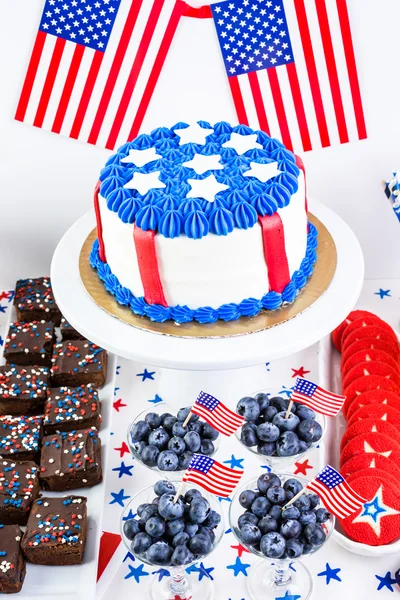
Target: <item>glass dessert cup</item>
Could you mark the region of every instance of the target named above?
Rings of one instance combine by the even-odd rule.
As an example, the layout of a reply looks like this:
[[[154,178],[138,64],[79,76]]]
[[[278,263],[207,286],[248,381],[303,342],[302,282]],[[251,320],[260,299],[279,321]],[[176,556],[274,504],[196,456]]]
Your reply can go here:
[[[154,407],[146,409],[137,415],[130,425],[128,426],[127,435],[127,443],[132,455],[140,464],[149,469],[156,472],[164,479],[169,479],[179,477],[186,469],[164,470],[161,469],[157,466],[151,466],[144,463],[141,458],[136,448],[136,443],[133,437],[132,432],[133,427],[140,421],[145,419],[145,416],[150,413],[156,413],[160,415],[164,413],[169,413],[175,416],[177,412],[177,409],[175,409],[166,403],[162,402]],[[216,440],[212,442],[215,449],[213,453],[207,456],[213,457],[219,448],[221,434],[219,434]],[[205,423],[204,419],[198,418],[199,422]],[[200,449],[197,453],[201,453]]]
[[[214,530],[215,538],[214,542],[209,553],[197,557],[191,562],[182,566],[173,566],[166,564],[161,565],[152,563],[147,559],[145,554],[139,554],[134,552],[131,546],[132,542],[125,535],[123,526],[129,514],[136,514],[138,506],[144,503],[151,503],[156,496],[153,485],[146,487],[134,496],[124,509],[121,518],[121,536],[126,547],[137,559],[150,566],[153,570],[164,569],[169,572],[169,576],[160,578],[155,575],[149,586],[147,597],[151,600],[173,600],[177,598],[181,600],[211,600],[214,595],[213,581],[207,577],[202,577],[200,582],[197,573],[193,576],[186,571],[189,567],[199,561],[203,561],[216,547],[219,543],[225,530],[223,513],[217,498],[193,483],[183,483],[181,488],[181,481],[176,478],[172,482],[177,490],[180,488],[180,493],[183,494],[190,489],[198,489],[208,501],[212,510],[216,511],[221,517],[221,521]]]
[[[263,559],[252,566],[247,579],[247,589],[250,597],[254,600],[281,600],[286,598],[300,600],[306,600],[310,598],[313,590],[313,582],[310,572],[299,559],[283,558],[273,559],[266,556],[254,547],[243,542],[240,536],[240,531],[238,525],[238,518],[246,511],[239,502],[240,493],[249,489],[257,490],[257,477],[244,484],[235,494],[230,505],[229,514],[229,523],[233,533],[240,544],[246,548],[249,552]],[[326,535],[325,541],[319,546],[315,546],[307,556],[321,549],[334,531],[335,518],[332,514],[329,520],[322,525]],[[309,482],[304,477],[277,473],[281,480],[282,486],[287,479],[296,479],[304,486]]]
[[[315,412],[315,420],[321,425],[322,431],[322,436],[318,441],[314,442],[304,451],[291,456],[263,455],[257,451],[257,446],[247,446],[242,442],[241,437],[242,426],[236,430],[235,435],[242,447],[249,451],[259,459],[263,465],[267,465],[273,473],[282,474],[290,472],[292,470],[295,463],[303,459],[314,449],[322,443],[326,432],[326,417],[323,415]],[[269,391],[265,390],[259,390],[249,395],[253,397],[262,392],[270,397],[280,396],[276,388]]]

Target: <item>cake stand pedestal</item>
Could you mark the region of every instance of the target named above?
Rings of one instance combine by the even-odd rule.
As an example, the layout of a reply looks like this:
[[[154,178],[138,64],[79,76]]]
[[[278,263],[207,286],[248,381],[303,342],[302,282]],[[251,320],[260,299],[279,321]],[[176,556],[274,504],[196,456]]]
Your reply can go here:
[[[229,377],[231,390],[234,379],[237,392],[236,399],[255,389],[265,386],[265,382],[253,381],[252,390],[245,386],[255,366],[266,362],[293,354],[317,342],[335,328],[353,308],[360,294],[364,273],[363,255],[357,239],[346,223],[330,209],[314,199],[309,204],[309,209],[327,228],[335,242],[337,254],[337,265],[335,274],[328,288],[312,306],[292,319],[265,330],[249,334],[228,337],[192,338],[163,335],[131,326],[110,315],[98,306],[88,294],[82,283],[79,270],[79,258],[82,245],[95,225],[95,218],[92,212],[87,213],[69,229],[59,243],[54,254],[51,267],[52,284],[56,301],[67,320],[86,337],[109,351],[127,359],[163,368],[160,385],[166,391],[174,381],[174,399],[163,396],[168,403],[179,404],[185,399],[194,398],[202,386],[225,402],[224,383]],[[178,387],[177,374],[168,370],[180,370]]]

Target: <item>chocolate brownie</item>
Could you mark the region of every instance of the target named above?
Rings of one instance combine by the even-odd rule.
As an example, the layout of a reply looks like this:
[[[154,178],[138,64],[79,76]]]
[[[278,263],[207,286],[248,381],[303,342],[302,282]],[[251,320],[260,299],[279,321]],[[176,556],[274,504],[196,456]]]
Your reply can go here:
[[[85,339],[78,331],[74,329],[70,323],[63,317],[61,319],[60,330],[61,336],[63,341],[68,340]]]
[[[12,460],[6,460],[2,459],[0,462],[0,522],[4,524],[11,524],[26,525],[30,508],[33,502],[39,494],[39,468],[34,462],[19,462]]]
[[[96,428],[92,428],[54,434],[43,438],[42,445],[40,467],[40,480],[43,490],[64,491],[84,487],[90,487],[99,483],[102,479],[101,456],[101,443]]]
[[[0,593],[16,593],[20,591],[23,585],[26,569],[26,564],[21,549],[21,543],[22,533],[18,525],[6,525],[0,524]]]
[[[17,314],[18,320],[27,322],[31,321],[40,320],[50,321],[58,325],[60,324],[61,314],[55,301],[52,290],[50,279],[49,277],[42,277],[33,279],[22,279],[17,281],[15,290],[14,303]]]
[[[77,428],[99,427],[101,421],[100,412],[100,403],[97,392],[90,384],[74,388],[66,386],[58,388],[53,388],[49,390],[48,398],[45,404],[45,411],[43,423],[44,433],[46,435],[54,434],[58,431],[71,431]]]
[[[28,323],[16,322],[11,324],[5,346],[4,353],[4,357],[8,363],[20,365],[29,365],[50,366],[54,339],[54,325],[43,320]]]
[[[8,415],[0,417],[0,457],[12,459],[20,461],[33,461],[38,463],[40,456],[40,443],[42,435],[42,417],[12,416]]]
[[[0,414],[5,415],[36,415],[44,412],[44,402],[47,396],[50,372],[48,368],[44,367],[30,366],[5,365],[0,367]]]
[[[106,381],[107,361],[107,352],[95,344],[87,340],[75,340],[73,341],[65,341],[54,346],[52,362],[52,383],[54,387],[65,386],[72,386],[76,387],[83,384],[91,384],[96,388],[102,387]]]
[[[68,496],[59,498],[42,497],[33,503],[25,532],[22,539],[21,546],[26,559],[32,563],[46,565],[73,565],[82,563],[86,541],[87,521],[87,513],[86,498],[79,496]]]

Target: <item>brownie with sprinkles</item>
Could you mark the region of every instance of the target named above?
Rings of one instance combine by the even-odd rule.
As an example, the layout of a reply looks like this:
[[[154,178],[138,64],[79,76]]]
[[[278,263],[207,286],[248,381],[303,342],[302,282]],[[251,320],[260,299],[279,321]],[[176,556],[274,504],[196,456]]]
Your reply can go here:
[[[5,416],[0,416],[0,457],[12,459],[20,461],[33,461],[39,464],[40,454],[40,445],[42,434],[42,417],[12,416],[9,415]]]
[[[4,357],[7,363],[21,365],[50,366],[55,333],[53,324],[43,320],[28,323],[20,322],[14,322],[10,326],[4,349]]]
[[[22,462],[0,459],[0,522],[4,524],[11,524],[26,525],[30,509],[33,502],[39,495],[39,467],[33,462]]]
[[[107,361],[107,352],[95,344],[87,340],[72,340],[59,343],[54,346],[51,371],[52,383],[53,387],[68,386],[76,387],[83,384],[91,384],[96,388],[102,387],[106,381]]]
[[[28,322],[38,320],[50,321],[58,325],[60,324],[61,314],[59,309],[55,301],[49,276],[31,279],[22,279],[17,281],[15,290],[14,303],[17,314],[18,320]]]
[[[91,384],[75,387],[66,386],[58,388],[51,388],[45,404],[43,425],[44,435],[50,435],[60,431],[70,431],[79,428],[99,427],[101,419],[100,412],[100,403],[98,394]]]
[[[87,521],[87,511],[86,498],[81,496],[68,496],[59,498],[42,497],[33,503],[25,532],[22,539],[21,546],[26,559],[32,563],[44,565],[73,565],[82,563],[86,541]]]
[[[60,330],[61,336],[63,341],[68,340],[85,339],[77,330],[73,328],[71,324],[63,317],[62,316],[60,326]]]
[[[0,524],[0,593],[16,593],[21,591],[26,573],[26,563],[21,548],[21,539],[23,534],[18,525],[8,525]]]
[[[49,385],[50,372],[48,368],[36,366],[19,366],[11,364],[9,365],[0,366],[0,414],[5,415],[35,415],[43,413]]]
[[[63,491],[85,487],[90,487],[99,483],[102,479],[101,454],[101,441],[95,427],[87,429],[76,430],[69,432],[65,432],[43,437],[40,466],[40,481],[43,489],[53,491]]]

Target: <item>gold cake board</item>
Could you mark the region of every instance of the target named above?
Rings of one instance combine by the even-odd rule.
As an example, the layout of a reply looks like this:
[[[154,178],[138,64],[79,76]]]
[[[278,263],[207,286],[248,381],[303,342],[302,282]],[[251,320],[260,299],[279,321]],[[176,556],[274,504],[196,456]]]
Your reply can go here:
[[[81,279],[86,290],[95,303],[109,314],[129,325],[156,333],[173,336],[184,337],[228,337],[258,332],[278,325],[292,319],[312,306],[328,288],[336,271],[337,259],[336,247],[333,238],[323,223],[313,215],[309,213],[309,220],[316,226],[318,233],[317,261],[312,275],[294,302],[274,311],[262,311],[259,315],[252,317],[242,317],[234,321],[226,322],[219,320],[217,322],[203,325],[196,322],[179,324],[169,321],[163,323],[153,322],[148,318],[135,315],[130,308],[118,304],[114,297],[106,291],[95,270],[90,267],[89,256],[94,242],[97,236],[96,227],[87,237],[80,252],[79,265]]]

